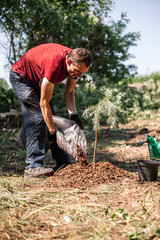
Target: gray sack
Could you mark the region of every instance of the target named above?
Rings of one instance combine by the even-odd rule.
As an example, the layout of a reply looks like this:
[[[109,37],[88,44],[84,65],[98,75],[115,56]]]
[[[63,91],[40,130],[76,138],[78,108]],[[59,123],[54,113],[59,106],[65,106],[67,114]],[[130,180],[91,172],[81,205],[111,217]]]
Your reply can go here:
[[[52,116],[56,127],[56,129],[57,143],[60,148],[71,156],[77,161],[78,160],[77,153],[77,145],[86,155],[86,139],[84,134],[84,130],[80,129],[80,128],[74,121],[57,116]],[[23,130],[23,128],[21,128],[17,136],[17,140],[22,147],[23,148],[25,149],[26,141],[25,143],[25,138]],[[46,152],[47,152],[51,144],[48,140],[47,135],[47,127],[46,129],[46,136],[45,140],[46,146]]]
[[[53,116],[53,120],[56,126],[57,132],[56,130],[57,142],[58,146],[64,151],[71,156],[77,161],[78,160],[77,151],[77,146],[82,150],[85,155],[86,153],[86,139],[84,134],[84,130],[81,129],[74,121],[60,117],[56,116]]]

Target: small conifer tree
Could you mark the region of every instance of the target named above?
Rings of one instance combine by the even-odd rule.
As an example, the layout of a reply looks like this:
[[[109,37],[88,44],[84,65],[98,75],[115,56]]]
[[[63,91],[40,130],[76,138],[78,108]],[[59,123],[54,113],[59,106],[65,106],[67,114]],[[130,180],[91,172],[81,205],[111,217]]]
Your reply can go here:
[[[103,118],[103,123],[105,117],[105,122],[109,127],[112,126],[115,128],[118,128],[118,124],[120,123],[124,123],[125,121],[125,116],[124,112],[122,112],[113,100],[112,95],[112,91],[107,89],[106,88],[104,93],[103,91],[104,97],[104,98],[99,101],[98,104],[95,105],[87,108],[83,113],[84,120],[85,119],[90,121],[88,122],[92,122],[92,126],[94,131],[95,131],[95,142],[94,146],[93,163],[93,171],[95,168],[95,161],[97,142],[98,132],[100,129],[101,123]]]

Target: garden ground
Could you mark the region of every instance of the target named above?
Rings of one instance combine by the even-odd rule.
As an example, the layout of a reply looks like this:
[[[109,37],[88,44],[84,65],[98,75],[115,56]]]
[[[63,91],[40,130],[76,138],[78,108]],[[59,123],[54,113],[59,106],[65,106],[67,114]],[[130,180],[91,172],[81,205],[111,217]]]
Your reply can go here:
[[[149,158],[147,143],[145,142],[147,134],[160,140],[160,126],[159,128],[160,115],[157,114],[153,119],[130,121],[127,124],[119,126],[119,130],[110,130],[106,127],[103,127],[99,136],[96,157],[96,166],[94,172],[92,166],[92,159],[94,142],[93,135],[88,142],[88,152],[87,156],[90,161],[89,166],[82,166],[79,164],[73,164],[55,173],[55,175],[48,178],[30,179],[23,178],[24,160],[24,151],[20,149],[14,138],[17,130],[1,127],[0,161],[1,165],[0,198],[0,239],[29,239],[36,240],[43,239],[47,240],[52,239],[73,239],[120,240],[135,239],[148,240],[156,240],[160,239],[160,171],[157,181],[153,182],[142,182],[138,181],[137,167],[137,160],[148,160]]]

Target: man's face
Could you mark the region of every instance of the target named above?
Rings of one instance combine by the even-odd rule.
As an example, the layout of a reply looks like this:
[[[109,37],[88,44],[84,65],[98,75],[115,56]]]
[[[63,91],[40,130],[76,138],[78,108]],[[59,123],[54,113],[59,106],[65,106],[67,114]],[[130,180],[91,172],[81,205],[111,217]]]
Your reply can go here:
[[[66,63],[67,65],[67,70],[69,74],[70,77],[74,79],[80,78],[82,75],[82,74],[87,72],[89,68],[90,67],[86,67],[86,65],[82,62],[80,62],[75,64],[74,65],[70,59],[67,59]]]

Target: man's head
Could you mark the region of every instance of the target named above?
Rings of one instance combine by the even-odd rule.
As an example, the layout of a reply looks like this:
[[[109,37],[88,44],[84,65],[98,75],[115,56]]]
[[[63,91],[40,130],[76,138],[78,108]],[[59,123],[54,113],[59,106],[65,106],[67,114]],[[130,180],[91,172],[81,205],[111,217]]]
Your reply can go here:
[[[73,78],[77,79],[77,78],[82,76],[83,73],[87,72],[92,62],[92,58],[91,54],[87,49],[83,48],[77,48],[73,50],[68,54],[66,61],[67,66],[67,70],[69,74],[70,77]]]

